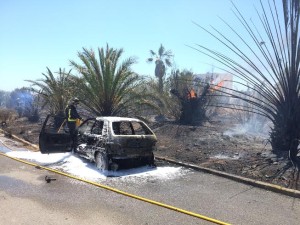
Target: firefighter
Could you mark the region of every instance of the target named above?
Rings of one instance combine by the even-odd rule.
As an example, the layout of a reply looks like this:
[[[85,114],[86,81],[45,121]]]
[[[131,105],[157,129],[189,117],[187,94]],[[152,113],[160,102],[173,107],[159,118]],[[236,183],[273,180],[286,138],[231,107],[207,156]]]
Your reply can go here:
[[[72,143],[71,147],[72,151],[76,150],[77,144],[77,136],[76,121],[82,119],[79,115],[77,111],[76,107],[79,103],[79,99],[77,98],[73,98],[75,99],[72,99],[66,108],[65,113],[67,124],[69,131],[71,137]]]

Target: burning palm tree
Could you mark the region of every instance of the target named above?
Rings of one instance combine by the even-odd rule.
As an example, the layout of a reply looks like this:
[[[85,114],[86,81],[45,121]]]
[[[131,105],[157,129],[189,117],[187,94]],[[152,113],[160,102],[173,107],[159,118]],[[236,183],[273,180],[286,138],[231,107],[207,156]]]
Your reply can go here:
[[[250,38],[250,42],[246,42],[245,36],[241,36],[239,31],[223,20],[224,24],[241,40],[242,46],[238,46],[236,41],[234,42],[227,36],[214,28],[211,31],[198,25],[226,47],[228,51],[234,54],[238,59],[234,59],[220,52],[208,48],[202,45],[198,45],[195,49],[200,52],[205,54],[216,60],[226,68],[225,70],[241,80],[240,85],[250,84],[252,91],[257,94],[251,95],[240,91],[232,90],[230,96],[242,99],[252,105],[251,111],[266,117],[272,122],[273,126],[270,133],[270,140],[274,152],[288,151],[290,159],[296,168],[300,169],[300,160],[297,155],[300,136],[300,37],[299,32],[300,0],[282,0],[282,11],[278,9],[275,0],[269,0],[267,5],[263,5],[262,0],[260,2],[262,13],[258,13],[258,17],[263,29],[259,29],[254,23],[247,22],[240,11],[233,4],[235,14],[241,25],[246,31]],[[245,47],[244,51],[241,47]]]
[[[206,110],[210,99],[209,100],[210,87],[208,83],[204,85],[196,81],[195,76],[191,71],[185,70],[180,72],[179,70],[174,70],[171,74],[170,78],[169,78],[171,90],[170,91],[173,95],[177,97],[181,106],[179,122],[182,124],[187,124],[192,125],[201,124],[207,120]],[[193,90],[197,87],[197,91]]]

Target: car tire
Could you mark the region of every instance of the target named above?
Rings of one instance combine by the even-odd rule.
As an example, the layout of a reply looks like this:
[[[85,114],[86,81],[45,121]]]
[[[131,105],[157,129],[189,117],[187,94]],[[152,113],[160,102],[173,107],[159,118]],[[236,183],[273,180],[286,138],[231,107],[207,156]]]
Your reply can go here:
[[[152,152],[151,156],[146,159],[146,163],[151,166],[155,166],[154,159],[154,155]]]
[[[100,171],[104,171],[108,170],[109,163],[108,162],[108,158],[106,154],[102,152],[97,152],[95,156],[95,160],[96,166]]]

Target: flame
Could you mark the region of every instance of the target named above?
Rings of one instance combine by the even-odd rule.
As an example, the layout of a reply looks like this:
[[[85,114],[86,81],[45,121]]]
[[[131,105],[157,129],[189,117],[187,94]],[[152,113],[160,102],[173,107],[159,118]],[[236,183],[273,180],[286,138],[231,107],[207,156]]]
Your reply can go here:
[[[216,85],[212,88],[211,87],[212,91],[214,91],[218,90],[223,87],[224,83],[224,80],[221,81]]]
[[[192,99],[197,97],[197,96],[196,92],[192,89],[188,92],[188,99]]]

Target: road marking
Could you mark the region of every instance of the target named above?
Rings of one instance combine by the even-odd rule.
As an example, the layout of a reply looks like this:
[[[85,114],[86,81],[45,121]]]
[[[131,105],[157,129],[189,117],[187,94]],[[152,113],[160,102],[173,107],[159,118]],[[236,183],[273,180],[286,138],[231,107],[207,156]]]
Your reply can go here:
[[[58,174],[77,180],[96,186],[116,193],[129,197],[142,201],[155,205],[169,209],[175,211],[191,216],[204,220],[217,224],[224,225],[229,225],[231,224],[225,222],[208,217],[203,215],[186,210],[166,204],[149,199],[139,196],[122,191],[105,185],[80,178],[63,172],[46,167],[33,163],[27,161],[12,157],[0,152],[0,155],[4,156],[22,163],[33,166],[37,168],[47,170],[52,172]]]

